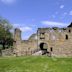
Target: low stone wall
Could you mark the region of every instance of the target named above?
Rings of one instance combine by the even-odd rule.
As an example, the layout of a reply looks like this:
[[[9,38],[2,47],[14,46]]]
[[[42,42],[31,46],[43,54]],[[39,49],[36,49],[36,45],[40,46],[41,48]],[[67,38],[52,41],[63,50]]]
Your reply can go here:
[[[2,56],[12,56],[13,54],[13,49],[11,48],[3,50],[2,51]]]
[[[34,55],[32,54],[36,53],[40,51],[40,49],[35,49],[33,50],[27,50],[14,52],[13,53],[14,56],[25,56]]]

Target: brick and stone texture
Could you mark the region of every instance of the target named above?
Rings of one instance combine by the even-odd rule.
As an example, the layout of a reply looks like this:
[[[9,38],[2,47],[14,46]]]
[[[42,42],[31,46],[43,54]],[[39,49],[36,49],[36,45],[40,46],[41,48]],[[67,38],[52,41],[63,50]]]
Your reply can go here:
[[[15,54],[19,56],[27,55],[31,55],[36,52],[40,50],[43,50],[41,51],[46,50],[47,50],[47,52],[52,56],[54,56],[63,57],[61,56],[65,57],[72,56],[72,27],[63,28],[59,28],[53,27],[55,28],[38,28],[37,32],[35,34],[31,35],[31,37],[27,40],[22,40],[21,37],[21,33],[20,29],[15,29],[14,38],[15,41],[14,44],[13,48],[14,46],[14,52],[13,50],[14,54]]]
[[[3,50],[0,52],[2,53],[1,56],[13,56],[13,49],[11,48]]]

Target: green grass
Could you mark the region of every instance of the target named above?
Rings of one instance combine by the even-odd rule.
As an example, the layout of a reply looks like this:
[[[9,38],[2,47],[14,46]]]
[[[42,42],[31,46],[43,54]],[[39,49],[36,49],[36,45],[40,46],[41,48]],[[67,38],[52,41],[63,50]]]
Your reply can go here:
[[[1,57],[0,60],[0,72],[72,72],[72,58],[58,58],[52,57],[52,58],[45,56],[34,56],[36,57],[32,56],[28,56],[26,57]]]

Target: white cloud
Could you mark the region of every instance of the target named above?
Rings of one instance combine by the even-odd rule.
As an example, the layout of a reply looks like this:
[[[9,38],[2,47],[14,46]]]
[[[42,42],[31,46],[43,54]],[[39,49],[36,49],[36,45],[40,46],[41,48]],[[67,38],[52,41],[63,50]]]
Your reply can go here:
[[[72,15],[72,9],[69,14],[70,15]]]
[[[60,8],[63,9],[64,7],[64,5],[61,5]]]
[[[52,27],[56,27],[54,26],[59,27],[65,27],[69,24],[57,22],[49,21],[42,21],[41,23],[44,25]]]
[[[22,34],[22,38],[23,40],[27,40],[31,35],[34,31],[32,26],[27,25],[27,24],[22,23],[18,24],[20,23],[14,23],[13,25],[14,29],[17,28],[19,28],[21,30]]]
[[[31,31],[32,31],[32,28],[27,26],[28,27],[20,27],[20,29],[22,32]]]
[[[22,32],[31,31],[32,31],[32,27],[30,26],[26,26],[26,24],[13,24],[13,28],[16,29],[14,28],[19,28]]]
[[[10,4],[15,2],[17,0],[2,0],[0,1],[6,4]]]
[[[14,23],[13,26],[14,28],[18,28],[22,26],[23,25],[25,24],[20,24]]]

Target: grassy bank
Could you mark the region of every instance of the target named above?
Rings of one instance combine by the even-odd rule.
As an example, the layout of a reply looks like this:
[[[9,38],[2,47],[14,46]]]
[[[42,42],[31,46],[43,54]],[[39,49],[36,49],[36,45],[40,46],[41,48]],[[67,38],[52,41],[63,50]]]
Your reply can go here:
[[[38,56],[34,57],[32,56],[28,56],[26,57],[10,57],[2,58],[1,56],[0,61],[0,72],[72,72],[72,58],[53,58],[52,56],[52,58],[45,56]]]

